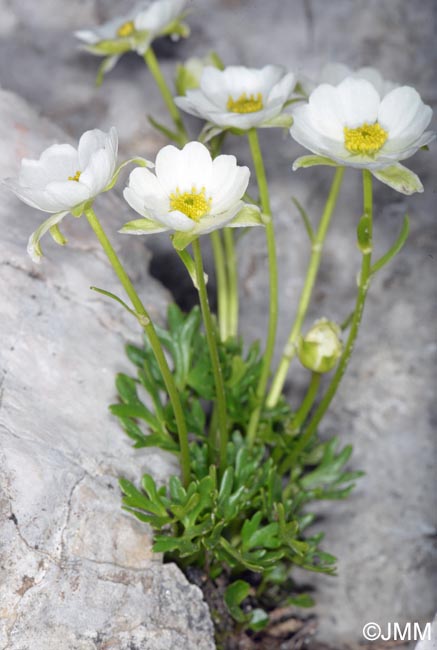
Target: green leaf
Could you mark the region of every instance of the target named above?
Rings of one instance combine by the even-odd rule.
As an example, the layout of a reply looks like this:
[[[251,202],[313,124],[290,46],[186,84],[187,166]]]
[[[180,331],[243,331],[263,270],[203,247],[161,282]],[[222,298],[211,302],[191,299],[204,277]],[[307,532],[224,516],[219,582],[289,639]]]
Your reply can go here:
[[[167,127],[163,125],[153,118],[152,116],[148,115],[148,121],[156,130],[162,134],[168,139],[175,142],[178,142],[180,137],[179,134],[173,131]]]
[[[327,157],[315,155],[307,155],[298,158],[294,161],[292,169],[295,171],[300,168],[306,168],[314,166],[328,166],[339,167],[338,163],[334,161]]]
[[[289,598],[286,601],[288,605],[293,605],[297,607],[308,608],[312,607],[316,604],[314,600],[309,594],[299,594],[299,595]]]
[[[105,57],[103,61],[100,65],[96,77],[96,86],[99,87],[103,82],[105,74],[111,71],[115,66],[120,58],[120,54],[112,54],[106,57]]]
[[[90,289],[107,297],[109,297],[123,306],[125,310],[134,316],[138,321],[142,327],[146,327],[151,321],[143,314],[137,312],[132,309],[120,298],[114,294],[110,292],[100,288],[91,285]]]
[[[248,628],[256,632],[262,630],[268,625],[269,621],[269,617],[266,611],[260,608],[255,608],[257,609],[252,610],[250,614],[249,624]]]
[[[408,237],[409,233],[409,220],[407,215],[405,215],[403,225],[400,233],[396,241],[393,245],[372,267],[370,273],[373,275],[387,264],[403,247]]]
[[[56,224],[52,226],[51,226],[49,230],[50,234],[55,242],[59,245],[63,246],[64,245],[68,243],[68,241],[61,232],[58,225]]]
[[[301,217],[303,221],[309,238],[311,243],[313,243],[315,238],[314,231],[312,227],[311,222],[306,211],[304,209],[296,197],[292,197],[292,201],[298,210]]]
[[[104,190],[106,192],[114,187],[118,179],[120,173],[123,168],[130,164],[134,163],[141,167],[145,167],[146,168],[150,167],[154,167],[154,163],[144,158],[140,157],[135,157],[125,161],[118,166],[113,175],[111,180]]]
[[[424,191],[423,186],[418,176],[413,172],[399,163],[380,170],[371,170],[373,176],[396,191],[406,195],[410,195],[417,192],[420,193]]]
[[[246,622],[248,617],[243,611],[240,606],[242,602],[246,599],[250,591],[250,585],[243,580],[237,580],[227,587],[224,594],[224,599],[230,613],[235,620],[241,623]]]

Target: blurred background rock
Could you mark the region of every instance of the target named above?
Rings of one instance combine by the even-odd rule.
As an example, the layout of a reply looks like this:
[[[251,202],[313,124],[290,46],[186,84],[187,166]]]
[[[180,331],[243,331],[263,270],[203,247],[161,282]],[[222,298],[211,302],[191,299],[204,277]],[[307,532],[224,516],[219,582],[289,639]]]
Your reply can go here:
[[[365,622],[413,621],[424,622],[431,619],[437,603],[434,545],[436,538],[435,441],[432,431],[436,421],[435,324],[436,146],[429,152],[420,152],[406,164],[421,176],[426,192],[408,199],[375,182],[375,253],[384,252],[397,237],[405,211],[411,215],[411,234],[405,249],[378,277],[371,288],[360,337],[347,375],[320,432],[324,435],[338,434],[343,442],[355,444],[352,466],[367,471],[349,501],[323,504],[321,528],[326,529],[326,549],[339,557],[338,578],[296,575],[315,589],[321,639],[335,643],[361,640],[361,630]],[[376,66],[388,80],[415,86],[427,104],[436,104],[435,0],[377,0],[194,0],[190,18],[192,37],[176,44],[164,39],[156,47],[166,77],[171,82],[176,61],[215,49],[227,64],[259,65],[278,63],[315,78],[325,62],[339,61],[354,67]],[[121,158],[136,154],[152,158],[165,141],[147,123],[148,113],[164,121],[162,101],[140,57],[125,55],[99,89],[93,84],[100,60],[79,50],[72,31],[108,20],[131,5],[125,1],[0,0],[0,80],[2,87],[16,93],[29,102],[31,106],[76,140],[85,129],[117,127],[120,137]],[[314,221],[319,218],[333,173],[329,168],[291,172],[291,162],[304,151],[279,129],[261,133],[271,191],[277,235],[280,273],[281,307],[277,352],[285,342],[302,284],[309,252],[304,228],[290,199],[296,195]],[[307,323],[322,316],[342,321],[352,308],[359,258],[355,243],[355,227],[361,212],[360,174],[348,169],[328,241]],[[267,267],[263,232],[245,234],[238,247],[240,280],[242,284],[241,330],[248,339],[262,337],[266,327]],[[188,307],[195,298],[164,235],[142,239],[131,251],[130,263],[145,277],[149,265],[152,274],[170,290],[181,305]],[[286,387],[292,403],[297,404],[309,376],[295,364]],[[224,151],[235,153],[242,164],[251,162],[244,138],[228,137]],[[113,230],[131,217],[128,206],[121,202],[110,209]],[[13,200],[9,204],[27,216],[27,223],[37,223],[39,217]],[[54,243],[44,241],[47,257],[59,257]],[[202,124],[191,118],[187,120],[194,138]],[[72,249],[79,224],[67,226]],[[19,151],[9,151],[18,160]]]

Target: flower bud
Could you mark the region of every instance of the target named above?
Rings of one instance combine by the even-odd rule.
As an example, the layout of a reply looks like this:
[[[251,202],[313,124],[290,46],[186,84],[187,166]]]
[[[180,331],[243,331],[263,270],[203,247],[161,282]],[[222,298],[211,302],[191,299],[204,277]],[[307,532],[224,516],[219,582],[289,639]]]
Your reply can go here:
[[[178,64],[176,70],[175,85],[178,95],[182,96],[186,95],[186,91],[198,88],[200,84],[200,78],[205,67],[210,66],[220,69],[222,68],[222,64],[218,56],[215,52],[210,52],[206,57],[202,58],[194,57],[190,58],[183,64]]]
[[[314,323],[314,324],[304,337],[301,337],[298,343],[298,355],[301,362],[305,367],[314,372],[319,373],[325,373],[331,371],[335,366],[342,353],[343,347],[342,342],[340,337],[341,331],[338,325],[323,318]]]

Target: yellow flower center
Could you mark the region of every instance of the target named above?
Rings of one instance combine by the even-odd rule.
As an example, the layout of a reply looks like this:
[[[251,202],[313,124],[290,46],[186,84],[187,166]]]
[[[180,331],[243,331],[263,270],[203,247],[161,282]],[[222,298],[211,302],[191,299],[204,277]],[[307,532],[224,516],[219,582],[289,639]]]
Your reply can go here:
[[[176,191],[170,195],[170,204],[171,210],[178,210],[195,221],[197,221],[207,213],[211,206],[211,198],[206,198],[205,193],[205,188],[203,187],[200,192],[197,192],[195,186],[192,186],[191,192],[180,192],[179,188],[176,188]]]
[[[250,113],[259,111],[263,109],[263,101],[261,93],[247,95],[244,91],[239,98],[235,100],[230,95],[227,103],[227,110],[231,112],[238,113]]]
[[[380,150],[388,138],[388,132],[383,129],[377,121],[373,124],[364,123],[361,127],[353,128],[344,127],[344,143],[347,150],[355,154],[374,154]]]
[[[132,35],[132,34],[135,30],[135,26],[133,21],[127,21],[120,26],[117,31],[117,36],[122,37],[127,37]]]
[[[81,171],[79,170],[73,175],[75,176],[69,176],[68,179],[70,181],[74,181],[78,182],[80,178],[81,174]]]

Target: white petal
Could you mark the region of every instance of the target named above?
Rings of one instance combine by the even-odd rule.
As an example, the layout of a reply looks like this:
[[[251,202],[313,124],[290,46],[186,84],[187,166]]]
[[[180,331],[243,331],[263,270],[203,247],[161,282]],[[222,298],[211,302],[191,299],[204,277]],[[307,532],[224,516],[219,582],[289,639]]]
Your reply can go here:
[[[399,137],[406,144],[419,137],[427,127],[432,117],[432,109],[423,103],[418,93],[411,87],[404,86],[395,89],[386,95],[382,102],[379,110],[378,119],[382,127],[388,131],[389,135],[389,141]]]
[[[74,32],[74,35],[80,40],[81,40],[86,43],[91,44],[95,44],[101,40],[99,35],[93,30],[89,29],[90,30],[79,30]]]
[[[190,142],[181,150],[171,145],[166,146],[159,151],[156,160],[156,176],[168,196],[178,188],[181,192],[186,191],[190,191],[194,185],[199,192],[203,186],[207,186],[211,178],[212,164],[212,160],[208,149],[202,144],[198,142]]]
[[[196,222],[191,219],[181,212],[176,210],[171,212],[155,215],[154,219],[167,226],[171,229],[178,231],[188,231],[192,230],[196,226]]]
[[[296,84],[296,79],[294,73],[288,73],[273,87],[265,101],[266,104],[279,100],[281,104],[284,104],[289,98],[293,91]]]
[[[4,182],[7,187],[13,191],[16,196],[29,206],[47,212],[51,212],[53,213],[58,212],[64,207],[60,203],[51,196],[50,196],[43,190],[25,187],[20,184],[16,179],[7,179]]]
[[[327,63],[322,69],[320,75],[320,83],[325,84],[329,84],[335,86],[337,85],[347,77],[353,74],[352,69],[346,65],[341,63]]]
[[[348,77],[335,88],[337,92],[342,111],[342,115],[343,125],[352,128],[358,127],[365,123],[374,123],[378,116],[378,111],[380,103],[380,97],[373,84],[366,80],[360,78]]]
[[[87,166],[81,174],[79,181],[79,185],[82,184],[88,188],[91,197],[93,197],[102,192],[109,183],[114,173],[114,159],[111,153],[104,149],[99,150],[94,152],[91,157]]]
[[[344,136],[343,132],[344,124],[342,107],[336,87],[326,84],[322,84],[315,89],[310,95],[308,105],[298,106],[292,111],[296,121],[298,116],[305,115],[312,124],[312,128],[329,137],[343,142]]]
[[[75,181],[67,181],[63,182],[57,181],[48,184],[46,188],[46,192],[48,196],[53,198],[54,201],[57,201],[61,209],[66,210],[71,209],[89,199],[91,196],[90,190],[84,185]]]
[[[69,176],[73,176],[79,169],[78,153],[70,144],[56,144],[51,146],[43,152],[38,160],[32,160],[24,159],[19,175],[19,182],[24,186],[42,189],[41,181],[45,176],[46,182],[67,180]]]
[[[215,214],[228,210],[240,201],[246,190],[249,182],[250,172],[248,167],[238,167],[235,156],[229,155],[219,155],[213,162],[213,179],[208,189],[212,199],[212,203],[210,213]]]
[[[114,159],[114,165],[117,154],[118,142],[118,138],[116,129],[113,126],[108,134],[98,129],[89,130],[82,135],[79,141],[78,149],[80,169],[85,170],[93,154],[100,149],[108,149],[111,153]]]
[[[141,215],[151,219],[152,214],[146,209],[143,197],[140,195],[130,187],[126,187],[123,192],[123,196],[124,198],[131,208]]]
[[[218,69],[212,66],[206,66],[203,71],[200,80],[200,93],[206,97],[213,106],[222,110],[226,109],[226,105],[229,98],[229,85],[224,75],[224,71]],[[191,92],[187,93],[187,97],[196,99],[196,96],[192,90]],[[242,90],[238,96],[243,92]]]
[[[147,216],[167,212],[169,204],[168,197],[154,174],[144,168],[140,167],[134,169],[129,176],[129,186],[125,191],[124,195],[129,204],[138,212]]]
[[[224,227],[231,222],[243,206],[243,202],[239,202],[228,210],[219,214],[213,215],[208,215],[200,219],[194,230],[195,233],[200,235],[209,233],[220,228]]]

